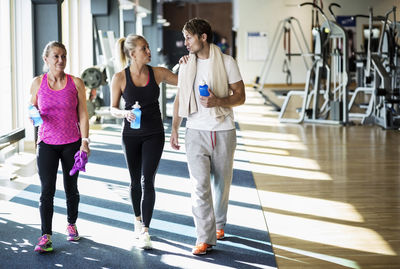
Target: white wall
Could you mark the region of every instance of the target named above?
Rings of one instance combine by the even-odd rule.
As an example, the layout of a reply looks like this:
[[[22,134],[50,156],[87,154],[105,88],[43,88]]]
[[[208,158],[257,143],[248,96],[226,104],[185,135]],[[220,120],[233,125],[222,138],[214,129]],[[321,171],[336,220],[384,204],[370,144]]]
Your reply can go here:
[[[66,72],[79,77],[86,68],[93,66],[93,56],[92,25],[92,19],[90,1],[86,0],[69,0],[62,3],[62,40],[67,49],[67,61]]]
[[[10,132],[13,128],[12,123],[12,105],[13,101],[12,94],[12,75],[12,57],[11,53],[12,49],[10,40],[12,39],[12,25],[11,20],[12,6],[10,1],[0,1],[0,36],[2,40],[0,46],[0,79],[1,83],[0,92],[0,115],[3,115],[0,127],[0,135]],[[7,115],[11,115],[7,117],[3,117]],[[3,40],[7,41],[9,42],[3,42]]]
[[[237,0],[238,17],[237,19],[239,23],[237,39],[237,58],[238,62],[244,82],[249,84],[253,83],[256,77],[260,75],[263,64],[263,61],[249,61],[247,58],[247,32],[251,32],[255,31],[266,32],[269,37],[269,46],[271,46],[272,38],[279,22],[287,17],[292,16],[296,18],[301,22],[301,26],[310,45],[311,39],[311,6],[307,6],[299,8],[298,5],[304,2],[311,2],[306,0]],[[333,8],[335,15],[345,15],[368,14],[368,6],[373,7],[374,15],[384,15],[392,6],[397,6],[397,20],[399,20],[400,0],[345,0],[327,1],[323,1],[325,14],[329,14],[328,8],[330,3],[338,3],[342,8]],[[270,84],[285,84],[285,75],[282,71],[282,66],[284,59],[283,44],[283,40],[281,40],[270,72],[265,83]],[[295,57],[292,61],[291,71],[293,83],[305,83],[305,76],[306,70],[302,61],[299,57]],[[361,20],[357,20],[357,37],[358,51],[361,41],[361,25],[365,23]],[[292,52],[297,52],[293,35],[292,36]],[[366,25],[369,21],[365,19]],[[320,22],[324,21],[321,17]]]
[[[18,0],[14,2],[15,4],[15,42],[14,46],[15,60],[14,72],[15,80],[15,90],[17,94],[17,124],[19,128],[22,124],[25,127],[26,141],[34,141],[34,128],[28,117],[28,105],[30,101],[30,87],[33,77],[34,72],[33,69],[33,50],[31,44],[33,44],[33,38],[32,31],[28,30],[32,28],[32,5],[30,0]]]

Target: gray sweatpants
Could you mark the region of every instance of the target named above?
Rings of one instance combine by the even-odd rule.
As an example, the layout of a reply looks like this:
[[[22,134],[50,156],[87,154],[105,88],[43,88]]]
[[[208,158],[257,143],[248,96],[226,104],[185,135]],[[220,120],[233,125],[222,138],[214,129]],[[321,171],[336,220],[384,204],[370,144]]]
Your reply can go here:
[[[224,131],[204,131],[187,128],[185,138],[186,153],[192,186],[192,211],[196,229],[197,239],[196,244],[201,243],[206,243],[212,245],[216,245],[216,229],[223,229],[227,220],[227,212],[230,186],[232,181],[234,152],[236,147],[236,129]]]

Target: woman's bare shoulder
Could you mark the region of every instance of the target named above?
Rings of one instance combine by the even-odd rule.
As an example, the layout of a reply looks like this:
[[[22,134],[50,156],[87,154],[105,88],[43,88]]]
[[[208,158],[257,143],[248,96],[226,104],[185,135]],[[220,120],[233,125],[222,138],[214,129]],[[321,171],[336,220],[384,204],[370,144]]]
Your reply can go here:
[[[40,86],[42,81],[43,75],[38,75],[40,76],[37,76],[32,79],[31,86],[31,90],[33,89],[37,90]]]

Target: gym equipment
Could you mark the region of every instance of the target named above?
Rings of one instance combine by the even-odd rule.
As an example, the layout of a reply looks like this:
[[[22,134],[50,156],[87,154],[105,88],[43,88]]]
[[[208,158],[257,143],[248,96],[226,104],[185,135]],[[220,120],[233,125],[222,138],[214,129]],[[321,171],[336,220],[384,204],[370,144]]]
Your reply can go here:
[[[372,110],[373,104],[373,100],[372,95],[374,90],[371,84],[371,46],[373,33],[372,28],[372,22],[382,20],[382,17],[373,17],[372,10],[370,7],[369,11],[369,15],[357,15],[353,16],[353,20],[356,20],[358,18],[368,18],[369,23],[369,27],[366,35],[367,43],[366,53],[362,54],[358,53],[358,58],[362,58],[356,61],[356,81],[358,86],[352,94],[348,107],[349,113],[349,117],[352,119],[361,119],[361,123],[365,121],[362,119],[370,115]],[[359,108],[366,110],[363,113],[359,112],[357,113],[351,112],[352,109],[356,104],[357,97],[361,96],[362,94],[364,101],[370,99],[364,104],[357,104]]]
[[[82,79],[86,87],[90,89],[95,89],[107,83],[107,76],[104,68],[98,67],[91,67],[84,70],[81,75],[81,79]]]
[[[398,129],[400,126],[400,111],[399,106],[400,102],[399,83],[399,60],[398,56],[399,50],[399,46],[396,41],[398,37],[398,28],[399,24],[396,20],[396,7],[394,7],[383,16],[374,17],[371,7],[369,11],[369,32],[367,57],[365,67],[365,84],[370,87],[361,87],[357,88],[349,104],[349,111],[352,107],[357,94],[363,92],[369,94],[370,98],[367,109],[364,113],[350,113],[350,116],[361,118],[361,124],[375,124],[380,126],[385,129]],[[378,48],[376,52],[371,52],[372,21],[380,20],[382,24],[382,31],[380,35]],[[389,19],[389,15],[393,12],[393,23]],[[363,71],[362,62],[360,70]]]
[[[282,70],[287,76],[286,81],[289,86],[292,82],[291,77],[290,64],[292,56],[302,56],[303,61],[305,65],[306,69],[309,69],[309,59],[306,58],[310,56],[310,50],[306,40],[302,29],[300,23],[295,17],[289,17],[279,22],[278,27],[277,27],[272,39],[271,49],[266,58],[262,67],[260,76],[256,76],[254,87],[265,99],[265,104],[269,104],[275,107],[279,112],[280,107],[269,99],[262,91],[266,80],[269,73],[280,41],[284,36],[284,42],[285,58]],[[291,36],[292,31],[294,35],[300,52],[301,53],[291,53]],[[297,34],[295,24],[297,27],[297,31],[299,31],[301,35],[301,40]]]
[[[100,46],[101,46],[102,54],[102,65],[106,71],[107,75],[108,78],[112,78],[115,72],[115,65],[114,49],[116,41],[115,40],[113,31],[108,31],[104,33],[103,31],[99,30],[98,29],[98,34]]]
[[[336,17],[333,11],[332,12],[332,7],[335,6],[341,8],[341,6],[339,4],[335,3],[331,3],[328,8],[333,19],[336,21]]]
[[[312,31],[314,48],[313,53],[314,62],[309,70],[308,68],[305,88],[303,92],[295,91],[290,91],[287,96],[280,112],[279,119],[282,122],[293,122],[298,123],[303,122],[338,124],[348,124],[348,118],[347,102],[348,96],[348,51],[347,32],[335,21],[329,20],[322,9],[314,3],[310,2],[304,2],[300,6],[310,5],[320,13],[325,20],[320,27],[314,27]],[[299,118],[288,118],[284,117],[288,105],[292,96],[299,96],[303,98],[302,106],[299,110]],[[319,25],[319,21],[317,20],[316,25]]]
[[[113,55],[115,44],[114,32],[110,31],[104,32],[100,30],[97,30],[95,19],[93,25],[94,29],[95,51],[98,66],[93,66],[86,69],[82,72],[81,77],[86,87],[91,90],[87,90],[87,105],[89,117],[96,115],[98,120],[101,122],[104,117],[111,117],[109,110],[110,96],[110,88],[108,79],[111,79],[117,68],[117,64],[114,60],[115,58]],[[99,53],[101,48],[101,54]]]

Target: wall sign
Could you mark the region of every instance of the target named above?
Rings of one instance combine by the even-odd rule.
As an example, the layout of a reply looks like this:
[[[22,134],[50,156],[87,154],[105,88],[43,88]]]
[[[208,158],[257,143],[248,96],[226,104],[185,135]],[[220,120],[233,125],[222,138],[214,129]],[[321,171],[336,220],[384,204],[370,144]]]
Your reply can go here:
[[[269,49],[268,46],[268,40],[267,33],[265,32],[247,32],[247,59],[251,61],[264,61],[266,58],[268,54]]]

